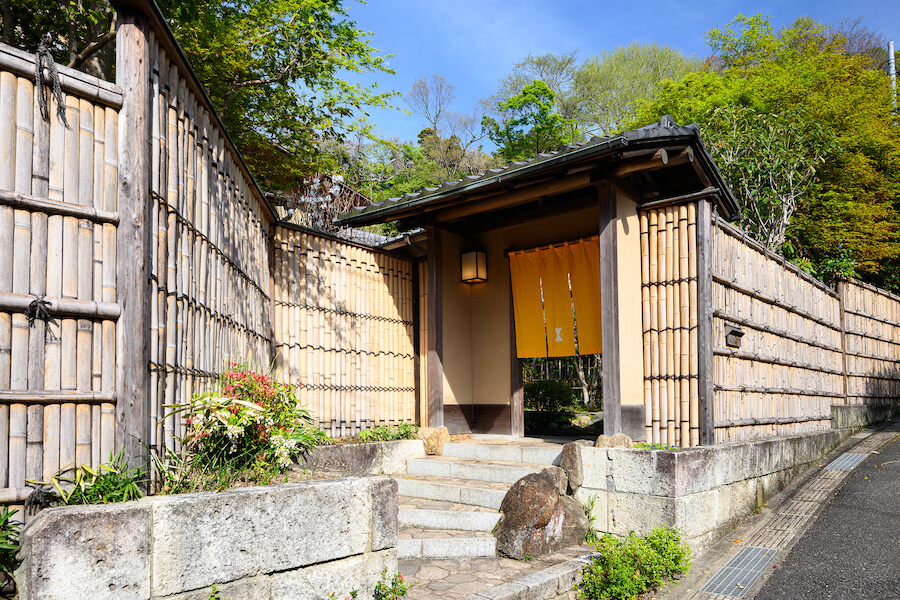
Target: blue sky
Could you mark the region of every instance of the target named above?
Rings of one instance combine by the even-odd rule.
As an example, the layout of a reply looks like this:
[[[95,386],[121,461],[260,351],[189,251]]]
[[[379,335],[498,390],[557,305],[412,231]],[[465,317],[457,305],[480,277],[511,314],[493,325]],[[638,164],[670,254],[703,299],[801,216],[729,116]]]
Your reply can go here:
[[[416,78],[440,74],[456,87],[456,111],[467,111],[497,90],[498,81],[528,54],[562,53],[578,49],[581,59],[635,41],[660,43],[703,58],[709,53],[704,33],[713,27],[728,24],[737,14],[769,14],[776,25],[785,24],[804,14],[824,23],[835,23],[846,17],[861,17],[866,25],[879,29],[900,46],[900,4],[891,0],[859,0],[855,2],[824,0],[746,2],[733,0],[654,0],[648,1],[550,0],[369,0],[368,4],[346,3],[350,15],[362,29],[372,31],[371,44],[385,54],[394,53],[389,62],[397,75],[379,75],[376,80],[381,88],[407,92]],[[423,120],[395,111],[374,111],[369,118],[382,136],[413,140],[425,124]],[[396,103],[406,109],[400,97]]]

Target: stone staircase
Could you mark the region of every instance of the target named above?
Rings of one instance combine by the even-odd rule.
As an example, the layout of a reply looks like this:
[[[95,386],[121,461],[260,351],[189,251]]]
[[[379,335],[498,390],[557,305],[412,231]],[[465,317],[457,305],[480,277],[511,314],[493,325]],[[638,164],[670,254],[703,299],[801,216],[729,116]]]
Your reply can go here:
[[[506,493],[513,483],[522,477],[559,463],[563,445],[533,440],[516,440],[504,441],[476,440],[444,443],[442,456],[407,459],[407,475],[398,477],[400,536],[397,555],[400,559],[435,558],[496,557],[496,541],[492,532],[500,518],[499,508]]]

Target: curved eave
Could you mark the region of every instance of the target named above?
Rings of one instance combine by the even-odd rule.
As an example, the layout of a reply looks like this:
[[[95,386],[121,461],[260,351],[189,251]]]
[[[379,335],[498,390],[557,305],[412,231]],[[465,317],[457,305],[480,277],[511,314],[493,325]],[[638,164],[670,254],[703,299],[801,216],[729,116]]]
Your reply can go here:
[[[602,138],[595,138],[589,142],[571,146],[565,150],[540,156],[453,182],[446,182],[437,188],[433,188],[357,208],[340,216],[337,221],[344,226],[369,225],[408,217],[436,207],[467,202],[466,197],[477,193],[481,198],[495,189],[499,194],[505,185],[522,182],[544,171],[566,167],[574,167],[612,155],[616,151],[679,145],[689,145],[695,149],[698,171],[714,191],[711,195],[720,214],[730,220],[739,213],[739,207],[731,191],[702,142],[697,125],[682,127],[676,126],[670,117],[664,117],[658,124]]]

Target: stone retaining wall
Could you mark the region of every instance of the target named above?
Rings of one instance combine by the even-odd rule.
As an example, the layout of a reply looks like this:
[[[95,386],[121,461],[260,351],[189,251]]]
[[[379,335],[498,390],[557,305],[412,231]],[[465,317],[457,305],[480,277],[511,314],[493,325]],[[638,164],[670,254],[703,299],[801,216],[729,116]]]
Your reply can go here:
[[[316,447],[304,453],[295,468],[312,471],[337,472],[348,476],[393,475],[406,473],[407,459],[426,456],[422,439],[348,444],[340,444]]]
[[[21,565],[16,574],[20,600],[66,600],[209,600],[213,584],[227,600],[293,600],[299,598],[326,599],[332,591],[341,599],[357,588],[361,598],[371,598],[372,590],[385,568],[389,574],[397,571],[398,506],[396,481],[387,477],[337,479],[228,490],[221,492],[152,497],[129,503],[55,508],[42,511],[22,532]]]
[[[581,475],[570,476],[570,481],[581,482],[574,496],[583,504],[596,497],[593,513],[595,530],[625,536],[631,531],[644,535],[659,524],[677,527],[694,550],[700,553],[744,517],[756,510],[798,476],[813,467],[853,431],[846,429],[770,439],[673,450],[606,448],[573,445],[577,458],[573,462],[581,467]]]

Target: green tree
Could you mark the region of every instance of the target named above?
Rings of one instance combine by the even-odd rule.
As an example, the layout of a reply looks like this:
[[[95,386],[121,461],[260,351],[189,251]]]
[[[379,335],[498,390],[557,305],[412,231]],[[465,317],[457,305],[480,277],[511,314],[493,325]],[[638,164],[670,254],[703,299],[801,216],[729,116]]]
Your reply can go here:
[[[323,140],[341,140],[358,131],[370,136],[372,125],[364,120],[368,108],[388,106],[394,92],[379,91],[376,85],[350,84],[347,75],[371,72],[391,72],[382,56],[369,43],[370,32],[363,31],[347,16],[342,0],[252,0],[236,3],[225,0],[199,0],[196,11],[183,11],[175,0],[167,0],[163,5],[179,41],[258,181],[267,188],[282,189],[293,185],[312,173],[330,171],[335,165],[334,157],[324,151]]]
[[[521,93],[497,104],[501,122],[489,117],[484,117],[482,125],[490,139],[499,147],[501,155],[507,160],[516,160],[563,148],[578,133],[573,121],[565,118],[555,112],[554,102],[555,94],[543,81],[535,80],[530,84],[524,87]]]
[[[579,121],[594,131],[605,134],[623,129],[624,125],[635,118],[641,103],[656,98],[661,90],[664,81],[681,79],[689,73],[699,71],[702,62],[693,56],[688,56],[673,48],[656,44],[640,44],[636,42],[588,59],[577,70],[574,83],[574,95],[581,100]]]
[[[524,87],[536,79],[543,81],[555,94],[554,102],[557,112],[564,118],[572,120],[582,132],[605,134],[622,129],[623,125],[633,119],[641,102],[655,99],[661,89],[663,80],[679,80],[687,74],[700,69],[701,61],[692,56],[687,56],[673,48],[656,44],[641,44],[636,42],[589,58],[579,63],[576,52],[561,54],[530,55],[515,65],[511,73],[502,80],[497,97],[507,98],[521,93]]]
[[[754,115],[763,120],[750,125],[745,142],[763,148],[771,143],[765,136],[785,135],[759,126],[761,122],[780,122],[794,132],[781,143],[781,154],[799,153],[815,171],[811,184],[797,189],[801,195],[791,197],[797,209],[787,225],[781,251],[826,278],[853,270],[871,282],[885,286],[898,279],[895,266],[900,258],[900,220],[897,209],[900,189],[900,134],[893,114],[889,81],[867,54],[848,52],[845,37],[809,18],[800,18],[790,25],[776,30],[766,17],[759,15],[750,17],[740,16],[730,25],[711,30],[708,35],[713,54],[704,71],[664,85],[659,97],[641,108],[638,116],[629,126],[643,125],[669,113],[680,123],[699,122],[705,140],[733,188],[739,191],[743,183],[734,176],[744,167],[731,161],[745,160],[745,154],[723,152],[729,142],[728,128],[714,121],[719,107],[736,107],[731,114]],[[757,210],[749,202],[770,203],[773,196],[760,187],[741,193],[744,216]],[[797,163],[781,161],[772,168],[772,175],[781,179],[780,190],[792,185]],[[810,154],[808,134],[830,142]],[[776,245],[781,238],[777,234],[767,239]],[[785,108],[791,106],[790,117],[785,122]],[[766,240],[764,228],[754,232]]]
[[[368,72],[391,72],[384,57],[370,43],[371,32],[363,31],[347,16],[344,0],[248,0],[242,3],[225,0],[160,0],[159,5],[226,126],[263,188],[282,190],[298,186],[309,175],[332,170],[339,159],[328,150],[357,131],[370,138],[373,125],[365,120],[369,108],[388,106],[396,92],[379,90],[375,85],[352,84],[349,77]],[[107,0],[48,1],[34,0],[0,0],[0,34],[2,41],[35,52],[45,32],[50,34],[49,48],[57,62],[82,69],[94,75],[108,78],[112,74],[116,15]]]

